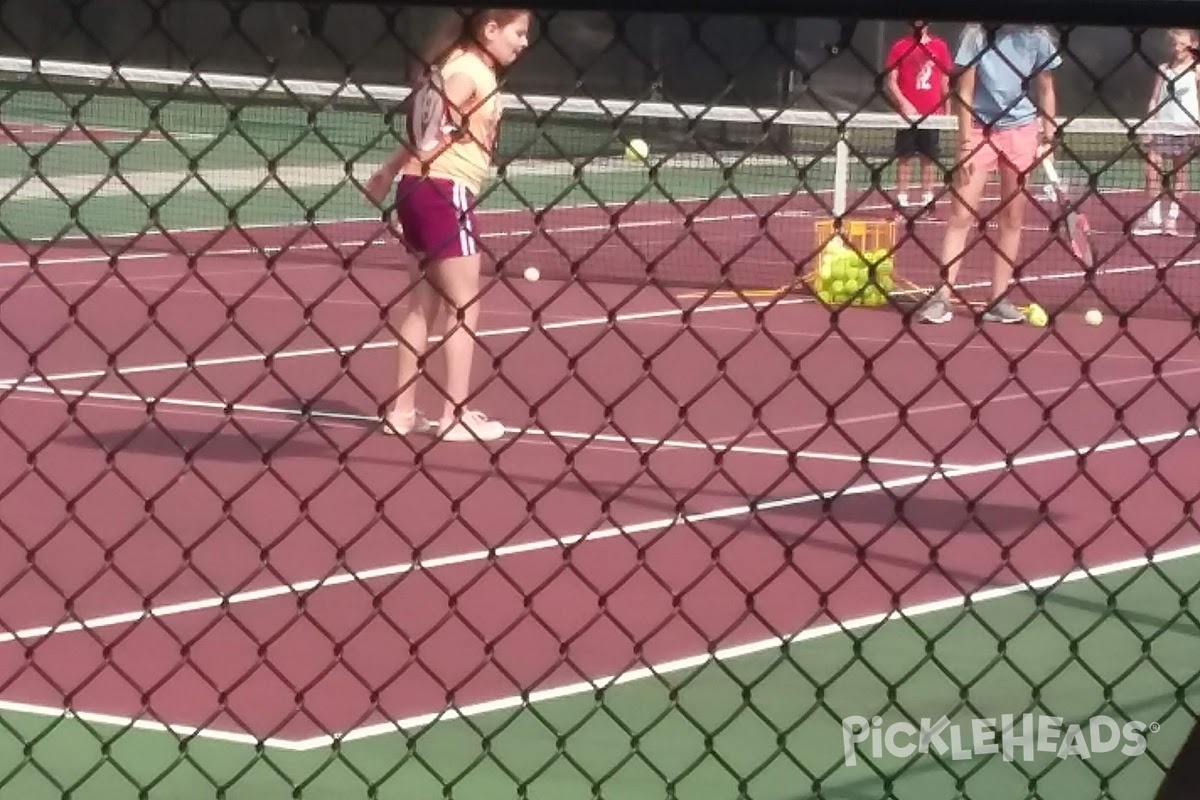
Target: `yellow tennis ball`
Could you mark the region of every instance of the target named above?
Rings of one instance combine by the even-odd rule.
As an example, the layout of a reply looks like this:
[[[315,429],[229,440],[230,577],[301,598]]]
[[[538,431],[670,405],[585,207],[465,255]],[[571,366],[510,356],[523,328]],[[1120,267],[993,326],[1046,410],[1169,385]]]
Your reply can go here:
[[[649,155],[649,144],[640,138],[634,138],[628,144],[625,151],[626,158],[632,161],[645,161]]]
[[[535,267],[527,267],[524,271],[523,275],[527,281],[534,282],[538,281],[540,278],[540,271]]]
[[[1048,324],[1048,316],[1045,310],[1039,304],[1031,304],[1026,313],[1027,319],[1030,324],[1037,327],[1043,327]]]
[[[1088,309],[1084,316],[1084,319],[1087,325],[1096,326],[1101,324],[1103,320],[1101,312],[1097,309]]]

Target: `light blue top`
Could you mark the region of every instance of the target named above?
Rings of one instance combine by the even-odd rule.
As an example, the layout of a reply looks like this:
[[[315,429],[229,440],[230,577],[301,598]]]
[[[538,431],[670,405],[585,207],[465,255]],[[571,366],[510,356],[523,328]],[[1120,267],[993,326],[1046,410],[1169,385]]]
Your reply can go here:
[[[1033,76],[1043,71],[1057,69],[1062,62],[1053,39],[1045,29],[1031,26],[1005,25],[996,30],[993,43],[988,41],[988,32],[980,26],[969,26],[962,35],[955,60],[958,67],[976,67],[973,107],[976,118],[1000,128],[1013,127],[1028,123],[1037,118],[1037,109],[1031,96]]]

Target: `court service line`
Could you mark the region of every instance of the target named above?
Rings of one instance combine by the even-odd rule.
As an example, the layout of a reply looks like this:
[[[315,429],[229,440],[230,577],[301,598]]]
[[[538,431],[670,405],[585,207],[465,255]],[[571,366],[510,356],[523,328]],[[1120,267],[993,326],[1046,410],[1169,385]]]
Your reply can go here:
[[[478,234],[479,239],[525,238],[536,233],[549,236],[567,234],[683,225],[683,219],[673,217],[666,219],[610,221],[604,224],[595,223],[512,230],[488,231]],[[328,243],[290,244],[285,247],[273,245],[260,245],[206,250],[194,256],[198,258],[231,257],[250,255],[279,255],[291,252],[326,251],[333,255],[337,254],[336,248],[356,248],[386,244],[389,240],[374,238],[369,240],[356,240]],[[37,258],[38,267],[119,262],[191,258],[188,253],[176,250],[163,252],[132,252],[107,255],[72,256]],[[691,219],[693,224],[721,223],[754,220],[760,221],[767,218],[809,218],[819,212],[811,211],[777,211],[765,216],[765,212],[716,214],[698,216]],[[29,269],[31,258],[0,261],[0,269]]]
[[[634,220],[619,220],[610,212],[608,222],[530,229],[486,231],[478,235],[482,239],[524,238],[539,232],[546,235],[595,232],[616,229],[650,228],[682,225],[683,219],[674,216],[664,219]],[[295,244],[284,247],[260,245],[204,251],[196,256],[202,258],[253,255],[275,255],[293,251],[326,250],[332,254],[335,247],[363,247],[386,243],[382,238],[328,243]],[[125,261],[157,260],[189,257],[184,251],[146,253],[133,252],[110,255],[102,255],[37,258],[38,266],[56,266]],[[718,223],[776,218],[811,218],[828,212],[821,208],[816,209],[784,210],[702,215],[692,218],[692,224]],[[779,197],[779,194],[744,194],[740,196],[711,198],[689,198],[652,204],[673,209],[675,204],[718,204],[745,205],[742,198],[748,200]],[[240,225],[245,230],[283,230],[305,228],[306,224],[297,223]],[[351,218],[315,224],[329,226],[366,223],[385,224],[379,218]],[[490,209],[476,213],[494,215],[516,215],[528,218],[533,212],[527,209]],[[855,207],[854,212],[886,211],[895,207],[886,203],[867,203]],[[141,236],[167,236],[159,231],[148,231],[143,234],[125,233],[93,237],[101,240],[112,238],[133,238]],[[228,228],[193,228],[169,231],[172,237],[199,232],[219,232]],[[29,268],[31,258],[19,260],[0,261],[0,269]],[[572,205],[556,207],[550,211],[567,212],[589,210],[595,206]],[[58,237],[50,241],[93,241],[91,236]],[[1026,230],[1049,233],[1050,227],[1026,226]],[[937,219],[919,219],[923,224],[945,224]],[[984,201],[998,201],[998,197],[984,197]],[[622,205],[621,209],[649,207]]]
[[[935,469],[941,468],[954,469],[966,466],[925,461],[807,450],[795,451],[779,448],[732,445],[712,445],[706,442],[572,431],[546,430],[534,427],[526,428],[506,426],[505,431],[518,437],[544,437],[550,440],[561,439],[675,450],[698,450],[712,453],[762,455],[810,460],[844,462],[857,464]],[[261,414],[272,416],[305,417],[380,424],[382,419],[374,416],[351,413],[296,409],[272,406],[181,398],[148,396],[100,391],[66,389],[44,386],[19,386],[12,389],[21,392],[121,402],[140,406],[157,405],[207,410],[220,413],[211,415],[224,417],[233,412]]]
[[[880,336],[867,336],[847,333],[844,338],[857,342],[886,343],[907,346],[922,346],[934,349],[960,349],[998,353],[995,344],[952,342],[939,342]],[[297,298],[286,294],[267,294],[260,291],[248,296],[239,290],[216,291],[194,288],[175,288],[170,295],[193,295],[207,299],[236,300],[243,304],[249,301],[285,302],[292,306],[297,306]],[[1078,360],[1079,356],[1101,358],[1105,360],[1125,360],[1146,362],[1144,354],[1100,353],[1093,351],[1074,351],[1050,347],[1042,343],[1037,346],[1036,355],[1062,357]],[[769,334],[776,337],[813,339],[828,336],[827,330],[814,331],[781,329],[772,329]],[[377,312],[380,307],[378,303],[366,300],[327,298],[321,304],[369,308]],[[160,288],[147,285],[153,281],[178,281],[179,275],[152,275],[129,279],[142,289]],[[756,329],[743,326],[702,324],[697,326],[700,330],[750,334]],[[496,316],[529,318],[529,310],[487,308],[482,312],[486,316]],[[554,322],[577,320],[577,315],[561,313],[555,314],[543,313],[542,318]],[[58,288],[95,285],[93,280],[60,282],[53,285]],[[246,274],[244,270],[226,270],[206,273],[206,278]],[[678,327],[669,323],[644,320],[645,324],[655,327]],[[1200,363],[1200,358],[1173,358],[1174,363]],[[125,285],[107,285],[99,288],[113,290],[125,289]],[[325,265],[294,266],[295,269],[321,268]],[[798,298],[799,303],[811,303],[810,298]]]
[[[233,289],[213,291],[209,289],[178,287],[171,290],[171,296],[196,296],[208,299],[235,300],[244,304],[250,302],[280,302],[298,308],[298,300],[293,295],[257,292],[247,296],[243,290]],[[996,352],[995,344],[917,341],[907,338],[896,342],[895,337],[865,336],[856,333],[845,337],[856,342],[891,343],[906,345],[922,344],[931,348],[944,349],[962,349]],[[1102,354],[1089,351],[1076,352],[1047,346],[1041,342],[1036,349],[1036,355],[1058,356],[1076,359],[1081,355],[1085,357],[1097,357]],[[380,303],[370,300],[329,297],[321,301],[322,305],[342,305],[379,311]],[[139,276],[128,280],[141,289],[158,289],[167,287],[150,286],[153,281],[178,282],[179,274]],[[785,338],[817,338],[828,335],[826,330],[816,331],[771,329],[770,335]],[[488,315],[529,318],[529,310],[487,308],[482,313]],[[702,330],[742,333],[751,333],[756,329],[739,326],[707,324],[699,326]],[[1146,356],[1139,354],[1103,353],[1103,359],[1146,361]],[[245,270],[218,270],[204,273],[206,278],[245,275]],[[56,282],[55,288],[83,286],[95,286],[95,280]],[[576,314],[542,314],[543,320],[562,321],[577,319]],[[118,290],[127,288],[122,284],[107,284],[99,289]],[[658,327],[671,327],[670,323],[645,321],[647,325]],[[1179,363],[1200,363],[1200,359],[1172,359]],[[326,265],[304,265],[294,269],[321,268]],[[245,276],[256,281],[255,276]],[[755,263],[765,263],[757,259]]]
[[[89,408],[136,413],[144,419],[147,411],[128,401],[104,400],[87,396],[79,403]],[[199,418],[210,420],[216,417],[226,418],[225,413],[218,413],[207,409],[187,408],[167,404],[156,410],[155,414]],[[320,417],[320,425],[327,429],[362,431],[363,425],[359,422],[340,421],[334,412],[312,412],[310,416]],[[4,402],[20,401],[55,405],[61,407],[62,401],[51,392],[38,387],[39,393],[8,396]],[[284,425],[290,421],[278,414],[260,414],[250,411],[240,418],[244,423]],[[629,455],[630,449],[627,443],[622,447],[600,442],[589,444],[588,450]],[[556,444],[550,439],[542,441],[530,439],[526,444],[553,448]],[[295,422],[289,424],[294,427]]]
[[[1142,374],[1098,380],[1088,380],[1081,386],[1075,384],[1038,389],[1028,392],[1014,392],[989,398],[980,402],[987,406],[996,403],[1039,398],[1052,398],[1077,389],[1081,390],[1096,389],[1141,381],[1168,379],[1200,374],[1200,366],[1175,370],[1165,371],[1160,374]],[[772,428],[769,432],[752,431],[744,436],[724,436],[714,437],[711,442],[721,444],[774,435],[808,432],[825,428],[831,423],[827,422]],[[893,410],[835,419],[836,423],[841,426],[897,420],[897,412]],[[959,401],[908,407],[905,412],[907,416],[965,409],[964,401]]]
[[[0,379],[0,390],[20,385],[58,382],[194,369],[199,367],[218,366],[252,363],[266,363],[277,360],[325,355],[346,355],[359,351],[394,348],[398,346],[394,338],[346,346],[330,346],[298,350],[287,350],[271,354],[257,353],[245,355],[194,360],[190,362],[172,362],[99,370],[88,370],[43,376],[31,376]],[[608,315],[600,317],[588,317],[546,323],[535,326],[525,325],[477,331],[474,336],[481,338],[521,335],[538,330],[556,330],[607,325],[625,322],[731,311],[749,311],[765,305],[796,305],[809,303],[804,297],[787,300],[761,301],[744,300],[739,302]],[[430,341],[441,341],[441,336],[431,336]]]
[[[19,384],[40,383],[181,370],[203,366],[218,366],[333,354],[344,355],[355,351],[397,347],[396,341],[390,340],[351,345],[287,351],[271,354],[256,353],[251,355],[196,360],[190,364],[186,362],[171,362],[106,370],[83,371],[45,376],[31,376],[0,379],[0,390]],[[586,318],[547,323],[535,327],[541,330],[549,330],[606,325],[624,322],[727,311],[745,311],[762,307],[800,305],[811,305],[819,302],[810,296],[788,299],[777,298],[767,301],[754,301],[748,298],[732,303],[706,305]],[[526,325],[477,332],[475,336],[482,338],[525,334],[533,331],[535,326]],[[1106,269],[1102,274],[1118,274],[1158,269],[1153,265],[1131,265]],[[1025,282],[1056,280],[1077,276],[1075,272],[1028,277]],[[1200,259],[1176,262],[1174,266],[1200,266]],[[959,290],[987,286],[985,283],[957,284]],[[430,341],[440,341],[440,337],[434,336]]]
[[[565,549],[590,542],[657,531],[714,520],[748,516],[844,496],[866,494],[1127,449],[1197,436],[1196,428],[1107,442],[1082,449],[1068,449],[1013,458],[951,471],[919,474],[887,481],[863,483],[832,492],[810,494],[596,530],[587,533],[429,559],[418,563],[403,563],[215,597],[0,634],[0,643],[47,637],[59,633],[102,628],[279,597],[292,596],[334,586],[469,563],[488,562],[504,557],[551,549]],[[269,739],[260,741],[244,733],[187,729],[150,720],[139,720],[137,727],[170,732],[186,731],[188,735],[302,751],[326,747],[333,743],[360,740],[446,721],[592,692],[598,689],[703,666],[714,661],[723,661],[898,619],[907,619],[1029,591],[1200,554],[1200,545],[1163,552],[1151,558],[1137,558],[1003,586],[803,630],[790,637],[773,637],[573,684],[420,715],[332,735],[300,740]],[[43,706],[26,706],[23,711],[59,717],[79,714]],[[94,720],[119,725],[135,724],[131,718],[91,715]]]

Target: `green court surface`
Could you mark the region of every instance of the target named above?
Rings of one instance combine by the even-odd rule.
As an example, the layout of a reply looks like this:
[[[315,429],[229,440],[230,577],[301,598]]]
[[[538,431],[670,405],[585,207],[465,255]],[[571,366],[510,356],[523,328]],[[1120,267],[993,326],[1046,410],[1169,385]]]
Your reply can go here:
[[[583,800],[601,796],[640,800],[747,797],[781,800],[902,797],[1008,800],[1027,797],[1036,778],[1036,796],[1059,800],[1148,799],[1192,724],[1200,695],[1195,668],[1199,655],[1196,555],[1080,580],[1035,593],[1024,591],[977,603],[834,632],[753,654],[525,706],[301,752],[191,739],[109,725],[12,713],[1,716],[0,779],[5,795],[28,800],[146,796],[187,800],[292,797],[450,797],[468,800],[519,797]],[[947,718],[969,731],[970,721],[1027,713],[1063,718],[1062,729],[1099,715],[1150,725],[1145,755],[1039,753],[1032,761],[998,755],[873,757],[861,750],[855,767],[846,766],[839,720],[879,713],[885,721]]]

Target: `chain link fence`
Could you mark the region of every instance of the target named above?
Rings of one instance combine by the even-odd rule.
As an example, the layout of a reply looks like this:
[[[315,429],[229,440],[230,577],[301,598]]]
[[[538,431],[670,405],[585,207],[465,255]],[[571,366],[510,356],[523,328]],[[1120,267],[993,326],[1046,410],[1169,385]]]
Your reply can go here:
[[[1075,25],[878,21],[847,3],[843,18],[658,12],[459,10],[371,3],[49,0],[0,5],[0,796],[24,800],[326,798],[881,798],[1178,800],[1190,795],[1197,703],[1200,284],[1194,252],[1200,101],[1194,30],[1097,24],[1100,4],[1080,4]]]
[[[880,107],[875,78],[884,68],[887,49],[904,31],[906,22],[865,19],[793,18],[750,15],[690,18],[671,14],[556,11],[541,14],[539,38],[509,79],[513,91],[634,99],[654,90],[662,99],[690,103],[720,102],[850,110],[865,102]],[[259,74],[276,70],[287,77],[320,79],[348,75],[359,81],[395,83],[397,68],[437,17],[436,9],[401,5],[338,4],[193,0],[187,2],[92,0],[12,0],[0,15],[0,44],[6,52],[60,59],[149,67]],[[1070,29],[1072,58],[1060,77],[1064,111],[1074,114],[1141,113],[1152,72],[1145,58],[1130,58],[1137,49],[1153,60],[1165,57],[1161,28],[1138,31],[1081,24]],[[964,22],[938,23],[941,35],[956,40]]]

